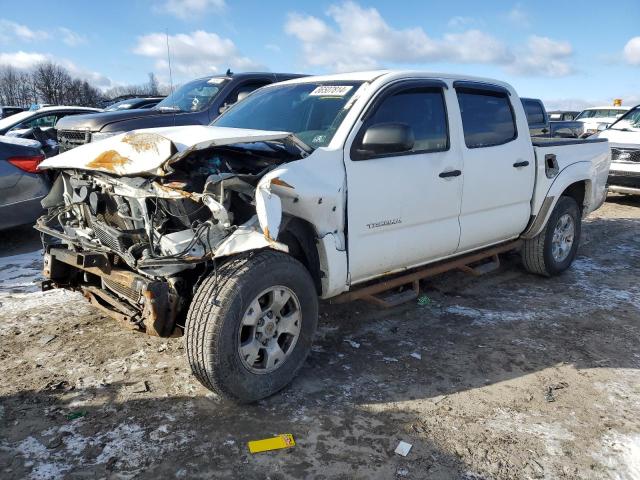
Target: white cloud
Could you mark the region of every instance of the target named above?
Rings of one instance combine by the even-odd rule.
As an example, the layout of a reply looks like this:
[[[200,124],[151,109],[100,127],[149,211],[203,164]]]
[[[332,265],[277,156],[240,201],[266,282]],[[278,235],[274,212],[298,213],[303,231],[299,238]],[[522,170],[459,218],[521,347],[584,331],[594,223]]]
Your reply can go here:
[[[16,38],[23,41],[32,41],[41,40],[49,38],[49,34],[45,31],[32,29],[24,25],[4,19],[0,19],[0,41],[7,42],[16,39]]]
[[[59,27],[58,30],[61,35],[62,41],[67,45],[72,47],[80,45],[86,43],[87,40],[86,37],[65,27]]]
[[[504,64],[513,60],[507,47],[492,36],[479,30],[470,30],[460,33],[446,35],[440,39],[431,38],[422,28],[393,29],[375,8],[363,8],[352,0],[338,5],[330,6],[326,14],[335,25],[330,25],[320,18],[295,13],[289,14],[285,27],[285,32],[301,41],[304,61],[309,66],[324,67],[337,71],[351,71],[366,68],[374,68],[385,63],[413,63],[443,61],[463,63],[481,63]]]
[[[637,36],[630,39],[625,46],[623,51],[624,57],[627,62],[632,65],[640,66],[640,36]]]
[[[531,35],[528,40],[526,46],[519,51],[513,64],[508,67],[508,70],[515,74],[533,76],[563,77],[574,73],[574,67],[568,62],[573,53],[573,49],[571,43],[564,41],[559,41],[546,37]]]
[[[448,21],[447,26],[451,28],[465,28],[475,24],[479,23],[477,18],[473,17],[463,16],[454,16]]]
[[[225,7],[225,0],[165,0],[158,10],[168,13],[184,20],[190,18],[204,14],[207,10],[216,11],[222,11]]]
[[[0,52],[0,65],[8,65],[21,70],[27,70],[42,62],[51,61],[67,69],[71,76],[85,80],[89,82],[93,85],[100,88],[108,88],[113,85],[113,81],[105,75],[79,66],[70,60],[65,58],[59,58],[47,53],[18,51],[9,53],[4,52]]]
[[[218,36],[217,34],[200,30],[195,32],[173,35],[169,35],[172,71],[187,79],[196,76],[216,73],[230,68],[240,70],[259,68],[259,64],[246,57],[242,56],[232,40]],[[168,70],[166,38],[165,33],[152,33],[139,37],[133,53],[154,59],[156,68],[160,70]]]
[[[9,65],[19,69],[27,69],[32,67],[37,64],[49,60],[48,56],[44,54],[31,52],[17,51],[19,52],[8,53],[0,52],[0,65]]]
[[[516,26],[525,27],[529,27],[531,22],[530,21],[530,17],[528,13],[522,6],[519,2],[507,13],[507,20]]]

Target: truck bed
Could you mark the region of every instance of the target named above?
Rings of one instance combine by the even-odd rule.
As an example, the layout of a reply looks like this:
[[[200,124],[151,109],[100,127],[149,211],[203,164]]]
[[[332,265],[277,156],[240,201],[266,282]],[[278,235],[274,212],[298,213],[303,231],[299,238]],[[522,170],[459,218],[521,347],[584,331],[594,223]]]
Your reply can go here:
[[[545,199],[553,195],[549,193],[555,180],[561,175],[572,175],[570,168],[576,171],[588,169],[590,177],[594,183],[593,188],[586,188],[583,214],[589,213],[600,205],[606,192],[603,187],[606,183],[610,160],[610,150],[606,139],[546,138],[537,138],[531,138],[536,160],[536,185],[532,201],[532,214],[537,215],[540,210]]]

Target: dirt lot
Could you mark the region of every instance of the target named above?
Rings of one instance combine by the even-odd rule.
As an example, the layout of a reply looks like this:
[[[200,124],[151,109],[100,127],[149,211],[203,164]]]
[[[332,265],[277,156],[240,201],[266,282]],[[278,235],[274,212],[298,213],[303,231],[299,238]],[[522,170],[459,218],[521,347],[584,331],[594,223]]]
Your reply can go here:
[[[61,291],[39,293],[36,286],[41,263],[37,236],[28,229],[7,232],[0,239],[0,356],[3,366],[0,383],[0,478],[345,478],[514,479],[525,478],[640,479],[640,200],[615,196],[585,223],[579,257],[570,271],[550,281],[524,273],[515,255],[506,258],[500,270],[479,279],[453,272],[423,285],[428,299],[385,311],[360,302],[344,306],[323,305],[315,347],[299,378],[281,393],[256,405],[238,407],[221,401],[191,378],[181,339],[158,339],[127,331],[91,308],[79,295]],[[298,445],[287,450],[251,455],[245,442],[280,433],[292,433]],[[392,453],[400,439],[414,445],[407,458]]]

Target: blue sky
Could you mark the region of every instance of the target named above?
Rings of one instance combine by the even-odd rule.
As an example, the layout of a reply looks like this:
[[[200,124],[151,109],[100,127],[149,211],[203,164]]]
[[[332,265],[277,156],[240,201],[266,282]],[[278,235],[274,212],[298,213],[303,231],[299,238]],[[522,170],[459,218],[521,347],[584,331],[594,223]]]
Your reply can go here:
[[[57,2],[32,0],[27,3],[3,0],[0,16],[0,62],[24,69],[43,59],[57,60],[79,76],[88,78],[103,87],[146,81],[148,72],[154,71],[162,82],[167,82],[165,31],[169,32],[175,82],[226,70],[229,66],[235,71],[263,69],[282,71],[318,73],[386,67],[452,72],[499,78],[511,82],[523,96],[542,97],[549,105],[579,108],[586,104],[609,103],[614,98],[621,98],[627,103],[640,103],[640,0],[562,2],[557,0],[480,2],[473,0],[443,1],[315,1],[181,0],[88,2],[71,0]]]

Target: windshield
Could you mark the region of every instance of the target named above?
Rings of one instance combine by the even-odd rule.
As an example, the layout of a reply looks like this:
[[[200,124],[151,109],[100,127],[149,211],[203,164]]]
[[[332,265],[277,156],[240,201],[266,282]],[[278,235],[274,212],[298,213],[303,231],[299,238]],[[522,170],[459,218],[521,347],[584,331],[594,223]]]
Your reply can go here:
[[[576,118],[576,120],[580,119],[593,118],[609,118],[624,114],[624,110],[614,109],[588,109],[580,113]]]
[[[611,129],[623,130],[627,130],[631,129],[636,130],[640,130],[640,106],[636,106],[628,112],[617,121],[611,125]]]
[[[135,99],[130,99],[126,100],[123,100],[115,103],[104,109],[106,110],[103,111],[112,111],[123,110],[131,108]]]
[[[219,93],[223,85],[227,80],[223,78],[214,77],[209,79],[201,79],[190,82],[183,85],[155,106],[154,109],[159,110],[165,110],[181,112],[196,112],[201,111],[208,107],[217,94]]]
[[[363,82],[314,83],[280,85],[261,89],[235,105],[211,124],[215,126],[291,132],[313,149],[328,145],[351,105],[350,99]]]

